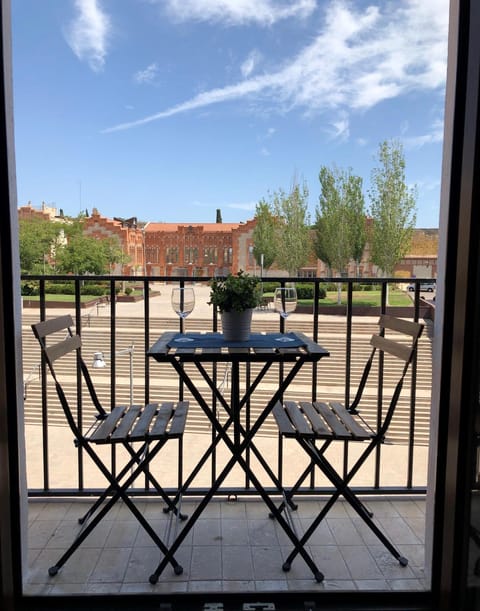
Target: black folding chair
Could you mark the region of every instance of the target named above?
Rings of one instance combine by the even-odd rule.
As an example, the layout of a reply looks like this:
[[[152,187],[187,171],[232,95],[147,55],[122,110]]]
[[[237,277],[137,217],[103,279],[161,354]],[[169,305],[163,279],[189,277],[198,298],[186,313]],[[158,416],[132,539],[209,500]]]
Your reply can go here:
[[[171,519],[186,519],[176,504],[169,497],[148,468],[150,464],[169,439],[179,439],[179,452],[182,453],[182,440],[189,406],[187,401],[154,403],[145,406],[133,405],[114,406],[109,413],[101,405],[87,367],[81,355],[81,336],[72,332],[73,320],[69,314],[32,325],[33,332],[40,344],[42,353],[55,383],[56,390],[66,418],[75,438],[76,447],[84,449],[107,480],[108,486],[84,516],[79,519],[82,528],[69,548],[49,570],[50,576],[54,576],[119,499],[121,498],[164,555],[169,552],[168,543],[162,540],[148,523],[131,499],[127,492],[142,472],[166,503],[165,512],[171,512],[166,533],[171,534]],[[85,433],[74,416],[66,392],[59,380],[59,375],[54,368],[54,362],[60,358],[76,353],[76,363],[80,370],[97,413],[96,418]],[[129,452],[124,465],[117,473],[113,473],[100,458],[96,449],[96,446],[122,446]],[[181,574],[184,570],[173,557],[170,561],[176,574]]]
[[[311,459],[308,465],[292,488],[283,491],[284,500],[278,509],[289,511],[296,508],[293,497],[312,470],[312,466],[317,466],[332,483],[336,490],[301,538],[283,565],[283,570],[288,571],[294,558],[306,543],[341,494],[402,566],[407,566],[408,560],[400,554],[372,520],[373,515],[353,492],[348,485],[371,454],[384,440],[401,393],[405,377],[416,355],[418,342],[424,327],[422,324],[403,320],[383,314],[379,321],[380,333],[373,335],[371,339],[372,351],[366,364],[354,400],[347,409],[340,402],[303,402],[285,401],[283,405],[279,403],[272,409],[281,437],[296,439]],[[376,431],[360,416],[359,407],[375,357],[387,354],[403,362],[400,375],[388,407],[383,415],[383,419]],[[332,442],[337,440],[342,441],[367,443],[366,447],[346,475],[340,475],[325,456],[325,452]],[[385,330],[396,333],[393,337],[385,337]],[[323,574],[315,575],[317,581],[323,580]],[[321,448],[316,445],[317,439],[323,441]],[[401,342],[398,333],[403,335]],[[403,340],[407,335],[407,343]]]

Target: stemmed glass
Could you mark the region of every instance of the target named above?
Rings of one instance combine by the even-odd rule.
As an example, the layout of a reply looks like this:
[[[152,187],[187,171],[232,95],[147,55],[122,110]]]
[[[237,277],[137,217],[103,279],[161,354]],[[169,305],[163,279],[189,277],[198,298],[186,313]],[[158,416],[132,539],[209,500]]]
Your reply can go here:
[[[181,288],[176,288],[172,289],[171,300],[172,307],[181,320],[182,322],[182,332],[183,330],[183,320],[193,311],[195,304],[195,296],[194,289],[189,287],[183,287]],[[177,341],[193,341],[189,338],[183,337],[176,340]]]
[[[295,288],[291,287],[284,287],[275,289],[274,302],[274,307],[281,317],[285,319],[296,309],[297,303],[297,293]],[[278,338],[278,341],[293,341],[292,338],[286,337]]]

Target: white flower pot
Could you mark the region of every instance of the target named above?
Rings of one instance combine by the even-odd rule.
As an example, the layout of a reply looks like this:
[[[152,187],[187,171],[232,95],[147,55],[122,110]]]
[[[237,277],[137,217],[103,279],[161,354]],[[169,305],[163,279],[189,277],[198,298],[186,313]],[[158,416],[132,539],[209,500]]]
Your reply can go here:
[[[253,309],[248,309],[241,312],[232,311],[228,312],[224,312],[221,314],[223,335],[225,340],[230,341],[249,341],[251,329],[251,324]]]

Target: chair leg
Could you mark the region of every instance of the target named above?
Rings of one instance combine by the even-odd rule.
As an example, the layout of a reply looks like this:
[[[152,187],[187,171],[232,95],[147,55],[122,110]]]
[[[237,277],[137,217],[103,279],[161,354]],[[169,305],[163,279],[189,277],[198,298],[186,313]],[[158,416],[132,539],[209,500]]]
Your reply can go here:
[[[138,466],[143,459],[142,455],[148,451],[148,445],[145,443],[140,450],[136,452],[129,444],[123,444],[123,446],[130,454],[132,458],[122,469],[117,476],[117,480],[121,480],[136,463]],[[163,510],[166,513],[172,510],[176,516],[178,512],[175,502],[171,500],[162,487],[149,470],[145,470],[145,475],[168,506]],[[84,524],[95,512],[108,496],[112,494],[113,490],[112,486],[109,486],[82,517],[78,519],[79,524]],[[180,513],[178,516],[182,521],[188,519],[188,515]],[[164,441],[159,448],[163,447]]]
[[[162,552],[169,560],[176,574],[181,574],[183,569],[171,554],[169,549],[155,532],[131,500],[126,491],[141,473],[145,473],[147,466],[160,450],[163,444],[159,442],[145,460],[140,460],[143,449],[136,453],[136,457],[129,461],[127,472],[136,462],[137,466],[123,484],[113,477],[110,472],[87,442],[83,446],[89,455],[110,484],[107,489],[112,495],[110,499],[79,534],[70,547],[62,556],[56,564],[49,568],[49,574],[52,576],[57,574],[59,570],[119,499],[122,499],[138,521]],[[103,493],[103,500],[108,496]],[[124,467],[121,472],[125,471]]]
[[[341,494],[363,520],[376,536],[399,562],[401,566],[407,566],[408,560],[403,557],[372,520],[371,512],[368,511],[363,504],[348,486],[348,482],[358,470],[374,448],[376,444],[371,444],[360,457],[357,462],[344,480],[340,476],[327,460],[322,453],[321,455],[313,442],[298,439],[300,443],[321,470],[333,484],[337,488],[322,510],[309,527],[288,557],[287,562],[291,563],[307,542],[311,536]]]

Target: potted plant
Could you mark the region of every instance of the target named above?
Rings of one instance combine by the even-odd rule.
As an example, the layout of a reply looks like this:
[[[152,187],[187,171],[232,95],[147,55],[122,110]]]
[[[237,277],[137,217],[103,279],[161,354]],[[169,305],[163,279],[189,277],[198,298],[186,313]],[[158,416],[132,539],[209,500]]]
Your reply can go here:
[[[209,304],[217,307],[221,314],[222,320],[222,329],[225,339],[231,341],[247,341],[250,336],[251,321],[253,309],[261,303],[261,291],[259,279],[240,270],[237,274],[230,274],[225,278],[215,278],[211,283],[211,291]]]

